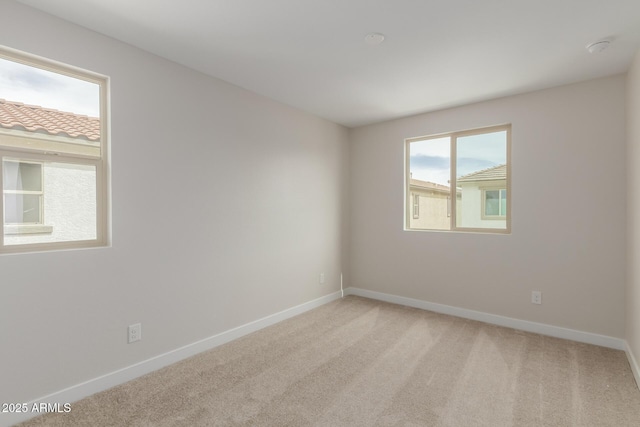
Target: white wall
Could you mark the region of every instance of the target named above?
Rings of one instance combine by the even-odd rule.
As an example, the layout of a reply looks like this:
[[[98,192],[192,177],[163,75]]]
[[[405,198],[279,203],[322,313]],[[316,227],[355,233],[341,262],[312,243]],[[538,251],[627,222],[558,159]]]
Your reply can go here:
[[[626,181],[625,170],[625,77],[616,76],[367,126],[350,131],[351,187],[352,200],[350,230],[350,286],[614,337],[624,337]],[[404,138],[504,124],[512,123],[512,234],[506,235],[416,231],[403,231]],[[543,291],[543,305],[530,304],[531,290]]]
[[[268,315],[339,290],[340,273],[344,266],[346,190],[347,134],[346,129],[39,12],[12,1],[0,0],[0,42],[4,45],[108,75],[111,79],[111,126],[113,247],[109,248],[0,256],[0,402],[25,402],[130,365]],[[139,322],[143,324],[143,341],[130,345],[126,344],[126,325]],[[325,272],[326,284],[319,285],[319,272]]]
[[[627,245],[628,249],[627,256],[627,272],[626,317],[626,337],[629,348],[635,359],[636,363],[640,362],[640,264],[638,260],[640,253],[640,223],[637,219],[640,215],[640,71],[640,50],[627,74],[627,137],[628,145],[627,168],[628,194],[628,207],[627,218],[628,230]],[[634,366],[636,377],[640,379],[637,365]]]

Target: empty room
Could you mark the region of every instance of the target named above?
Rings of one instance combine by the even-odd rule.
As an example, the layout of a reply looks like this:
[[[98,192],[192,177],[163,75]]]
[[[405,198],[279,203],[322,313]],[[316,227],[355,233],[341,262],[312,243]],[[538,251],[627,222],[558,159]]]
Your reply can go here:
[[[0,211],[0,426],[635,426],[640,425],[640,266],[640,143],[640,2],[633,0],[442,1],[430,0],[181,0],[0,0]]]

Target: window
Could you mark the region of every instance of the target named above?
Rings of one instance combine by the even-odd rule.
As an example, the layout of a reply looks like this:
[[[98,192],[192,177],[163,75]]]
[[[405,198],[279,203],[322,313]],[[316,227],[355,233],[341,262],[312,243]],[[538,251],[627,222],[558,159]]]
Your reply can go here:
[[[0,199],[0,252],[22,252],[105,245],[107,241],[107,104],[107,78],[93,73],[62,65],[0,47],[0,167],[2,171],[0,177],[3,195]]]
[[[510,233],[511,226],[510,195],[510,124],[447,134],[406,139],[406,199],[414,206],[407,206],[406,211],[414,213],[406,216],[405,228],[409,230],[441,230]],[[415,215],[415,194],[420,194],[420,216]]]
[[[484,202],[483,209],[485,219],[497,219],[506,217],[506,206],[507,202],[506,189],[496,189],[490,190],[487,189],[483,190],[483,199]]]
[[[415,219],[419,219],[419,210],[420,198],[419,194],[414,194],[413,197],[413,218]]]

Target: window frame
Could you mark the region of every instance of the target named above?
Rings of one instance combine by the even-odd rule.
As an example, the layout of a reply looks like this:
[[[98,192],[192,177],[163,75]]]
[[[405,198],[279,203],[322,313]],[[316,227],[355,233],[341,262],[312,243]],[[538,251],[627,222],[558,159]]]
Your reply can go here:
[[[109,213],[110,173],[109,155],[110,151],[110,126],[109,93],[110,80],[107,76],[80,68],[13,49],[0,45],[0,58],[96,84],[99,88],[100,147],[98,155],[92,155],[90,149],[85,152],[53,152],[42,145],[42,135],[35,133],[31,136],[23,133],[16,138],[10,131],[2,132],[9,141],[20,138],[34,142],[30,146],[4,145],[0,144],[0,168],[5,159],[14,161],[42,163],[44,176],[44,163],[57,163],[95,166],[96,175],[96,239],[52,242],[30,243],[5,245],[4,196],[0,199],[0,254],[24,253],[83,248],[104,247],[110,245],[110,217]],[[34,228],[33,233],[47,232],[49,226],[41,224],[40,231]],[[0,186],[4,191],[3,173],[0,173]],[[43,193],[47,193],[44,186]],[[18,232],[13,234],[24,234]]]
[[[405,177],[404,216],[404,231],[449,232],[463,232],[497,234],[511,234],[512,219],[512,201],[513,193],[511,189],[512,164],[511,159],[511,123],[496,125],[453,132],[449,132],[417,137],[406,138],[404,142],[405,158],[404,173]],[[502,132],[506,132],[506,186],[498,186],[494,188],[485,187],[488,189],[502,189],[507,191],[506,206],[506,215],[494,217],[490,216],[485,218],[484,212],[485,200],[484,202],[485,188],[481,188],[481,219],[502,220],[506,222],[505,228],[475,227],[467,227],[457,226],[457,172],[457,138],[492,133]],[[410,208],[409,204],[411,171],[410,165],[411,143],[434,139],[444,138],[449,136],[450,174],[449,184],[450,190],[449,197],[450,208],[449,215],[450,229],[431,229],[411,228]]]

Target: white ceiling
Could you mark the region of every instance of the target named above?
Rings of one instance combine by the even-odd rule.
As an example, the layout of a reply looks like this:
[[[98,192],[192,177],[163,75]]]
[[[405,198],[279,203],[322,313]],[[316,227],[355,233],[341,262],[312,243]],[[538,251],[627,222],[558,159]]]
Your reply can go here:
[[[24,3],[250,90],[341,124],[352,127],[428,111],[624,72],[640,44],[640,0],[82,0],[19,0]],[[615,39],[608,50],[598,55],[589,54],[584,46],[603,37]],[[370,32],[382,32],[387,38],[380,46],[368,46],[363,39]]]

